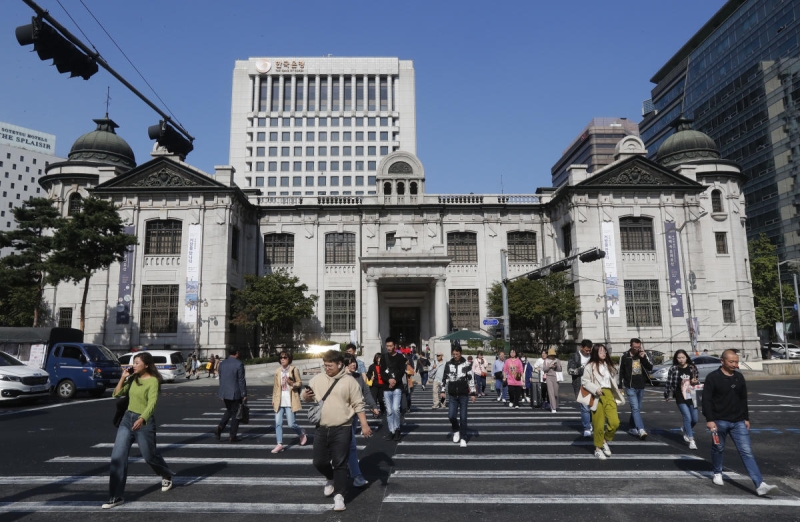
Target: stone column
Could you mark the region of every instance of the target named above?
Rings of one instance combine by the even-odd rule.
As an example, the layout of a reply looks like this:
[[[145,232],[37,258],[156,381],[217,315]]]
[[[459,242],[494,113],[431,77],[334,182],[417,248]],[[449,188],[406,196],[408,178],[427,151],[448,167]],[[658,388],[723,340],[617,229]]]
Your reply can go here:
[[[378,296],[377,277],[373,276],[367,276],[366,322],[366,336],[370,339],[377,339],[379,334],[379,307]]]
[[[254,88],[253,91],[253,107],[252,111],[256,113],[260,111],[260,96],[261,78],[258,74],[253,77],[251,77],[253,81],[252,84]]]
[[[447,312],[447,302],[448,302],[444,276],[436,277],[435,296],[435,335],[438,337],[443,336],[447,334],[448,317]]]

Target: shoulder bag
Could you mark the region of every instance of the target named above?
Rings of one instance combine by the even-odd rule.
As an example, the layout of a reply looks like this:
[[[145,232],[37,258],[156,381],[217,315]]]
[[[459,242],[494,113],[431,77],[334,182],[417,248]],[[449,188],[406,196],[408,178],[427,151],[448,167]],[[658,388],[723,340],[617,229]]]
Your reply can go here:
[[[249,420],[250,410],[246,403],[242,402],[239,407],[236,415],[236,419],[239,420],[240,424],[249,424]]]
[[[592,411],[596,411],[598,404],[597,397],[581,385],[579,391],[577,398],[577,402],[588,407]],[[594,382],[594,373],[591,373],[592,379]]]
[[[321,400],[316,404],[311,406],[307,412],[307,417],[309,421],[315,426],[319,426],[321,419],[321,415],[322,409],[324,402],[327,398],[335,386],[341,379],[340,377],[339,379],[335,379],[333,384],[329,388]]]

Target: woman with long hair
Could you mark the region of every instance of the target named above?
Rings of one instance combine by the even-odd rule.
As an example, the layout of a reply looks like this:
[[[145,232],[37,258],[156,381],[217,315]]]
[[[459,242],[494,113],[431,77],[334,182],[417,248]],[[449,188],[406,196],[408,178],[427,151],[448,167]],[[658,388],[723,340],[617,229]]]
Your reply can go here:
[[[387,387],[388,383],[385,382],[381,372],[381,364],[382,356],[380,352],[374,355],[373,362],[368,368],[366,374],[365,379],[370,382],[370,392],[374,401],[379,405],[381,415],[385,415],[385,407],[383,399],[383,390]]]
[[[523,368],[521,362],[518,357],[515,349],[510,349],[508,358],[504,361],[503,372],[504,379],[507,383],[509,396],[509,401],[508,406],[513,407],[518,409],[522,393],[522,388]]]
[[[292,355],[286,351],[280,351],[279,356],[280,367],[276,369],[274,377],[272,403],[275,414],[275,430],[277,442],[271,453],[280,453],[286,448],[283,444],[283,418],[286,417],[287,425],[294,430],[299,438],[299,445],[304,446],[308,440],[305,431],[296,423],[295,412],[302,409],[299,395],[302,387],[302,382],[299,370],[291,364],[293,360]]]
[[[124,503],[123,497],[126,484],[129,452],[133,441],[136,441],[143,458],[162,479],[162,492],[169,491],[173,485],[172,477],[176,474],[171,471],[156,447],[156,425],[154,413],[157,404],[162,378],[155,365],[151,353],[141,352],[133,355],[132,364],[122,375],[113,393],[114,397],[127,396],[130,401],[119,425],[115,442],[111,457],[109,486],[110,496],[109,502],[102,505],[102,509],[109,509]]]
[[[682,433],[685,442],[689,445],[689,449],[696,450],[693,429],[698,421],[698,412],[696,402],[696,395],[693,391],[693,386],[698,385],[698,371],[685,350],[679,348],[673,356],[673,366],[669,369],[664,397],[668,403],[673,396],[683,419]]]
[[[596,343],[591,350],[590,359],[585,368],[581,381],[581,386],[596,397],[592,410],[592,420],[595,451],[594,455],[600,460],[604,460],[612,455],[608,442],[612,441],[620,423],[617,408],[618,403],[623,405],[625,401],[616,384],[616,378],[617,370],[604,345]]]

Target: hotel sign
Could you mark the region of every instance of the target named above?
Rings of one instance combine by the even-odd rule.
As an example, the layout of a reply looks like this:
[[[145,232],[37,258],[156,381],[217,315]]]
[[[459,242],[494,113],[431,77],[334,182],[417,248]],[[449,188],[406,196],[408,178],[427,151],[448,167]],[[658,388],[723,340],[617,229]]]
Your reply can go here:
[[[2,144],[51,155],[55,155],[55,146],[56,136],[2,122],[0,122],[0,144]]]

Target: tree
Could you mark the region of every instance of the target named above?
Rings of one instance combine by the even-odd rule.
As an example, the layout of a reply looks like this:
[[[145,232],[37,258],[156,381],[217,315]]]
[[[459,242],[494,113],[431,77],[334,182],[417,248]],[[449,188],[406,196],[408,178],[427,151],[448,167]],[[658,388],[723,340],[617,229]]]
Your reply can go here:
[[[554,344],[563,341],[563,323],[575,320],[579,311],[579,302],[574,293],[574,288],[565,273],[554,273],[542,279],[534,281],[519,279],[508,283],[508,296],[510,323],[512,327],[512,346],[528,347],[531,339],[546,345]],[[487,297],[487,305],[491,315],[502,316],[502,286],[499,281],[492,285]]]
[[[1,279],[3,287],[0,298],[0,313],[3,317],[3,324],[18,326],[27,325],[40,326],[43,307],[41,302],[45,283],[57,284],[59,279],[50,272],[50,259],[53,248],[54,238],[51,231],[62,226],[65,222],[51,201],[45,198],[31,198],[12,210],[17,226],[15,230],[0,232],[0,248],[13,248],[14,252],[0,259],[0,269],[3,273]]]
[[[758,330],[769,330],[770,341],[774,341],[776,333],[775,324],[782,321],[781,306],[791,306],[795,300],[794,291],[790,285],[779,285],[777,264],[778,262],[777,249],[770,241],[766,235],[762,233],[759,238],[748,242],[751,271],[751,276],[754,298],[756,322]],[[783,304],[780,300],[781,286],[783,294]]]
[[[245,288],[234,292],[232,302],[233,318],[230,323],[249,329],[260,328],[261,342],[268,355],[276,345],[288,335],[293,341],[295,328],[301,321],[313,317],[315,305],[318,299],[317,295],[305,295],[309,288],[304,284],[299,284],[299,278],[292,276],[286,270],[278,270],[260,277],[251,275],[245,276]]]
[[[85,310],[90,280],[93,274],[100,270],[107,270],[111,264],[122,261],[129,247],[138,243],[136,236],[124,233],[122,221],[113,203],[96,198],[92,197],[84,199],[80,210],[65,221],[56,231],[54,237],[55,251],[51,257],[49,267],[53,276],[63,281],[84,282],[84,287],[80,312],[80,329],[85,330]]]

